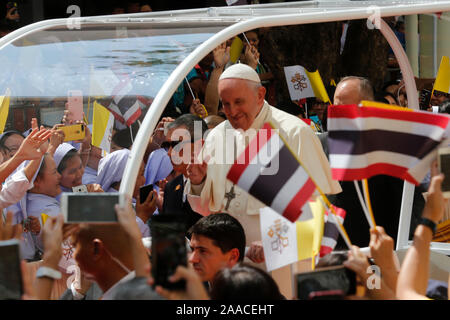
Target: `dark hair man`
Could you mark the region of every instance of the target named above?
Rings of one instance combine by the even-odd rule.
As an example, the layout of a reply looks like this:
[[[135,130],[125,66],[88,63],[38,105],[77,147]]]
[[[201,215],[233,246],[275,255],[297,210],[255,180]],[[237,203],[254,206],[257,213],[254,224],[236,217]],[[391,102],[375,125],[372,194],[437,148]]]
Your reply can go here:
[[[188,261],[193,264],[194,269],[203,281],[207,281],[211,282],[216,274],[223,268],[230,268],[243,260],[245,253],[245,234],[242,225],[234,218],[230,215],[225,213],[217,213],[201,218],[196,224],[192,226],[188,232],[191,236],[190,246],[192,251]]]

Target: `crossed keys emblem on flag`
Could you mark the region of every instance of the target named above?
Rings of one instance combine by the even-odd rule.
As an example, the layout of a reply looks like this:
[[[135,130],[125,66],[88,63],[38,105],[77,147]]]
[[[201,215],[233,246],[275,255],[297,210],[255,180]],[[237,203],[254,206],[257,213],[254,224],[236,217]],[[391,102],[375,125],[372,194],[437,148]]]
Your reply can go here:
[[[279,251],[280,255],[282,253],[283,249],[289,245],[289,238],[286,236],[289,230],[289,226],[287,225],[286,221],[281,221],[281,219],[278,219],[274,221],[273,225],[270,226],[268,232],[268,236],[274,241],[271,241],[271,247],[272,251]]]
[[[302,91],[308,87],[305,76],[299,73],[295,73],[295,75],[291,78],[291,82],[295,84],[293,86],[295,90],[299,90]]]

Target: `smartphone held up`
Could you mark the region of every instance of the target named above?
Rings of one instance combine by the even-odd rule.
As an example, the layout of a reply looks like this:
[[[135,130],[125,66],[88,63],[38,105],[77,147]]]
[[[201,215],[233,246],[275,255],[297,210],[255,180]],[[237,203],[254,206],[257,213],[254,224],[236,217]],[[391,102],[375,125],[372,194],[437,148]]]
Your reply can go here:
[[[70,123],[71,120],[74,124],[77,121],[83,121],[83,95],[81,90],[69,90],[68,92],[68,96],[67,109],[69,112],[67,116],[67,119]]]
[[[0,300],[20,300],[23,294],[23,289],[21,268],[20,247],[19,241],[15,239],[10,240],[0,241]]]
[[[140,187],[140,192],[139,196],[140,198],[140,202],[141,204],[144,203],[149,195],[153,190],[153,184],[148,184],[150,185],[147,185]]]
[[[444,198],[450,198],[450,147],[444,147],[438,149],[438,168],[440,172],[444,174],[444,179],[442,183],[442,191]]]
[[[97,223],[101,224],[118,223],[117,215],[115,209],[115,205],[118,204],[123,205],[124,201],[123,202],[124,197],[123,194],[117,193],[85,193],[83,192],[69,193],[63,192],[61,198],[61,210],[63,214],[65,223]]]
[[[356,294],[356,274],[352,271],[342,266],[333,266],[320,269],[310,272],[300,273],[296,275],[296,295],[299,300],[338,300],[342,299],[346,296]]]
[[[185,216],[181,215],[167,214],[160,214],[152,216],[150,225],[152,238],[151,261],[152,266],[151,270],[154,281],[154,286],[159,285],[168,289],[185,289],[186,284],[184,279],[176,282],[171,282],[167,279],[174,274],[178,265],[187,266],[187,250],[185,234]]]
[[[58,129],[63,131],[64,133],[64,142],[71,141],[75,141],[82,140],[84,139],[86,134],[85,129],[85,125],[83,124],[77,124],[73,125],[69,125],[63,126],[58,127]]]

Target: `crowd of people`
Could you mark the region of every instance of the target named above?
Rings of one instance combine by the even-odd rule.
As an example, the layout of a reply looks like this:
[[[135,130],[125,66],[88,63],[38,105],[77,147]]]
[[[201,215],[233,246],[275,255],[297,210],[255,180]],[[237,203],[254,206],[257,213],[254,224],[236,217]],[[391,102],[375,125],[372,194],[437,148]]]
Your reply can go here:
[[[388,176],[377,176],[369,180],[377,227],[370,230],[351,184],[332,180],[327,149],[327,109],[332,106],[315,98],[309,99],[307,109],[296,101],[286,105],[275,103],[273,93],[274,78],[258,51],[259,35],[256,29],[243,34],[244,50],[235,65],[230,60],[230,46],[233,39],[219,46],[199,62],[175,92],[152,135],[139,170],[132,196],[127,198],[125,205],[115,205],[118,223],[105,225],[89,223],[66,224],[61,214],[61,194],[83,184],[89,193],[118,192],[137,130],[115,130],[111,143],[111,153],[104,155],[101,148],[93,146],[89,126],[83,140],[67,142],[60,125],[70,124],[67,111],[59,124],[51,128],[39,127],[35,118],[26,134],[11,129],[0,136],[0,176],[3,183],[0,199],[3,211],[0,233],[0,240],[19,239],[22,262],[23,299],[105,300],[120,299],[279,300],[313,297],[303,292],[286,291],[283,285],[294,277],[289,268],[276,276],[266,271],[264,250],[261,239],[259,210],[266,206],[227,179],[228,170],[248,144],[246,132],[260,129],[266,121],[275,126],[323,192],[328,195],[333,204],[348,211],[344,225],[354,245],[350,250],[339,242],[335,251],[321,259],[315,269],[340,265],[354,272],[357,278],[357,291],[350,293],[341,293],[338,297],[344,299],[425,299],[432,296],[428,288],[430,246],[437,223],[449,218],[444,216],[445,203],[441,189],[443,177],[434,166],[419,192],[428,190],[427,199],[414,204],[415,219],[412,225],[413,243],[400,265],[394,251],[399,219],[402,181]],[[165,287],[155,281],[154,274],[157,253],[152,251],[152,219],[157,216],[165,216],[180,223],[187,243],[186,264],[179,264],[167,281],[174,284],[183,279],[185,286]],[[375,93],[368,79],[350,76],[340,80],[335,87],[327,86],[334,105],[359,104],[363,99],[407,107],[405,88],[401,79],[387,83],[380,91]],[[435,90],[428,106],[439,106],[439,112],[447,113],[450,95]],[[381,272],[375,277],[380,286],[369,288],[367,284],[373,275],[366,272],[370,265],[377,265]],[[140,188],[151,183],[154,187],[146,199],[141,199]],[[310,118],[317,122],[315,131],[301,118]],[[73,281],[68,281],[76,267],[80,271]],[[369,257],[358,248],[370,246]],[[274,180],[273,188],[282,188]],[[447,283],[440,283],[441,287],[449,288]],[[448,298],[447,292],[437,298]]]

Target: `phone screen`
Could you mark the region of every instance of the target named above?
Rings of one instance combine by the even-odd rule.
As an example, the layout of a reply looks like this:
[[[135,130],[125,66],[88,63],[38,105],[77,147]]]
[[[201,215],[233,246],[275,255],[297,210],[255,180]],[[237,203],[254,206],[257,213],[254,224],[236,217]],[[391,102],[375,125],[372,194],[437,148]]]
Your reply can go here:
[[[345,295],[350,295],[356,293],[356,274],[352,271],[342,266],[338,266],[336,267],[330,267],[323,270],[318,269],[317,271],[298,274],[296,275],[297,281],[297,295],[298,299],[303,300],[311,299],[311,295],[314,291],[314,296],[320,296],[317,292],[328,292],[337,290]]]
[[[187,254],[185,232],[185,225],[184,216],[161,214],[152,216],[150,225],[152,237],[151,264],[152,262],[152,274],[155,281],[155,286],[160,285],[165,288],[170,289],[185,289],[185,281],[181,280],[174,283],[168,281],[168,277],[173,275],[178,265],[187,266]]]
[[[150,185],[147,185],[140,187],[140,203],[144,203],[146,200],[148,196],[153,189],[153,184],[148,184]]]
[[[450,191],[450,153],[448,154],[441,154],[439,155],[440,159],[440,170],[445,176],[445,177],[442,183],[442,191]]]
[[[116,222],[118,221],[114,205],[119,203],[119,194],[115,193],[92,193],[88,194],[84,193],[68,193],[62,195],[67,197],[67,222]]]
[[[0,300],[20,300],[23,293],[20,260],[20,253],[19,242],[16,240],[8,240],[6,241],[0,241]]]

